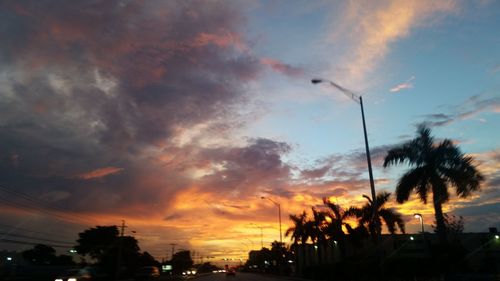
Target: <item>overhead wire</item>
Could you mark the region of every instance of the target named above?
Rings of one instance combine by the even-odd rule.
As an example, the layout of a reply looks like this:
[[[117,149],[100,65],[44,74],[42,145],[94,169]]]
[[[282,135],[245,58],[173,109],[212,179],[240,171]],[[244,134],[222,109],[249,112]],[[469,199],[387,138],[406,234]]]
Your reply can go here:
[[[40,244],[40,243],[24,241],[15,240],[11,239],[0,238],[0,244],[1,242],[15,244],[31,245],[35,245]],[[55,248],[72,248],[72,246],[55,244],[44,244],[46,245]]]
[[[19,234],[14,234],[10,233],[0,232],[0,239],[6,238],[9,239],[12,237],[13,238],[18,238],[34,240],[39,240],[34,242],[36,242],[40,241],[44,242],[57,243],[72,245],[76,244],[74,243],[76,242],[71,242],[59,240],[55,240],[51,239],[41,238],[30,236]],[[42,243],[41,243],[39,244],[44,244]]]
[[[12,232],[17,230],[20,231],[27,232],[35,234],[47,235],[52,237],[56,236],[55,237],[63,238],[61,239],[68,238],[58,233],[50,233],[37,230],[30,229],[17,226],[18,225],[12,225],[0,224],[0,228],[2,228],[4,229],[0,229],[0,232]]]
[[[0,186],[0,190],[9,194],[22,198],[27,201],[32,203],[25,202],[21,203],[18,201],[9,201],[8,199],[0,197],[0,199],[4,199],[4,202],[14,202],[14,204],[23,205],[25,210],[32,209],[36,209],[46,214],[54,216],[64,220],[67,220],[74,223],[75,220],[86,222],[88,224],[92,226],[93,222],[92,218],[78,214],[68,214],[69,210],[67,210],[57,207],[51,205],[51,203],[32,196],[22,192],[13,190],[4,186]]]

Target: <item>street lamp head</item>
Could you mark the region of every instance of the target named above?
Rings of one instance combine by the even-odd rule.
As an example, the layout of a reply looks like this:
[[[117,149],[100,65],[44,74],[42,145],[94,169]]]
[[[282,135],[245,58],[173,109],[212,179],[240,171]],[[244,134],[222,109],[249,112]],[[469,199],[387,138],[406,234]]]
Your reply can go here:
[[[418,213],[416,213],[415,212],[414,217],[420,219],[422,218],[422,215]]]
[[[311,80],[312,84],[316,84],[321,83],[324,81],[321,79],[313,79]]]

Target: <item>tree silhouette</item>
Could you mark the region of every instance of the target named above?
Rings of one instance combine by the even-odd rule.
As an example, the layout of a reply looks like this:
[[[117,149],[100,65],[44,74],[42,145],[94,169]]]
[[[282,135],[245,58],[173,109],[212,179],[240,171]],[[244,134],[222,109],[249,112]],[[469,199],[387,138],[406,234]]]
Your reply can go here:
[[[73,265],[74,262],[71,256],[66,255],[62,255],[56,256],[56,252],[54,248],[50,246],[43,244],[37,244],[31,249],[23,251],[22,255],[24,259],[33,264],[40,265]]]
[[[307,242],[308,236],[306,228],[307,216],[306,212],[304,211],[300,214],[296,215],[290,214],[289,217],[291,221],[292,219],[293,225],[294,226],[292,226],[286,230],[285,237],[291,236],[291,240],[292,240],[294,245],[299,243],[304,244]]]
[[[120,258],[120,267],[124,267],[131,272],[140,265],[140,259],[141,255],[137,240],[131,236],[118,237],[118,230],[117,226],[96,226],[98,227],[88,229],[83,232],[79,233],[78,245],[75,248],[77,252],[83,255],[87,254],[98,261],[98,265],[106,272],[109,274],[113,274],[117,268],[118,254],[121,253]]]
[[[296,215],[290,214],[289,217],[292,221],[294,225],[288,228],[285,234],[285,238],[291,235],[291,239],[293,243],[295,249],[301,249],[303,257],[305,257],[305,251],[304,246],[298,248],[299,241],[303,245],[305,245],[309,237],[309,235],[306,228],[306,224],[308,220],[306,211],[305,210],[300,214]],[[305,263],[305,258],[303,258],[303,262],[302,267]]]
[[[397,227],[403,233],[405,233],[405,226],[400,214],[394,210],[389,208],[385,208],[384,206],[389,199],[391,193],[385,192],[381,192],[376,195],[377,209],[377,217],[373,217],[373,201],[368,195],[362,195],[368,201],[360,208],[352,207],[346,212],[357,217],[360,225],[367,227],[372,237],[375,237],[382,232],[382,221],[384,222],[388,230],[391,234],[395,234]]]
[[[339,244],[340,250],[342,257],[345,257],[345,247],[346,235],[343,230],[343,226],[346,226],[347,230],[352,229],[349,224],[345,220],[352,215],[345,210],[340,207],[340,205],[332,203],[329,199],[323,197],[323,202],[329,209],[329,211],[325,212],[325,218],[329,218],[329,222],[327,219],[324,231],[328,238],[335,241]]]
[[[320,244],[326,241],[326,236],[324,231],[325,223],[325,213],[317,210],[317,209],[313,207],[311,208],[313,215],[313,217],[305,223],[306,235],[309,239],[310,238],[313,244]]]
[[[441,244],[446,244],[446,228],[445,221],[442,209],[442,205],[449,200],[449,194],[448,189],[450,185],[453,186],[458,196],[462,198],[468,197],[474,191],[479,190],[481,183],[484,179],[473,163],[473,158],[469,156],[465,156],[448,138],[436,144],[431,134],[431,130],[423,124],[418,129],[416,138],[400,145],[389,150],[384,161],[384,168],[390,165],[403,164],[408,164],[410,168],[399,180],[396,189],[397,202],[402,203],[408,200],[412,191],[414,190],[424,204],[426,204],[428,192],[432,192],[436,223],[436,228]]]
[[[103,259],[103,257],[109,250],[112,246],[116,247],[117,240],[119,232],[117,226],[97,226],[94,228],[90,228],[79,234],[79,238],[77,241],[78,245],[74,247],[77,251],[77,252],[83,255],[87,254],[99,262]]]
[[[56,257],[54,248],[43,244],[36,244],[33,249],[27,250],[22,252],[22,257],[31,263],[39,265],[45,265],[52,264]]]
[[[321,265],[322,262],[322,245],[324,245],[326,241],[326,234],[324,230],[326,223],[325,217],[325,213],[316,209],[316,208],[312,207],[311,209],[313,214],[312,218],[306,222],[305,227],[306,231],[306,235],[310,238],[313,244],[317,253],[318,260]]]

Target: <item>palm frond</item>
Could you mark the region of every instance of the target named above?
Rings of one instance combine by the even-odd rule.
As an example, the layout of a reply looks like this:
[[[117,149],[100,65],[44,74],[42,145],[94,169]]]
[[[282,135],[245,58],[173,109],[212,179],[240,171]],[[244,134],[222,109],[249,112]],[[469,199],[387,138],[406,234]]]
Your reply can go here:
[[[425,176],[425,169],[421,167],[416,168],[412,169],[405,173],[400,179],[396,187],[396,199],[398,203],[402,203],[408,200],[411,192],[414,189],[419,185]]]
[[[396,232],[396,227],[398,227],[401,231],[403,234],[405,231],[404,222],[402,218],[401,214],[392,209],[384,208],[379,211],[380,216],[382,217],[390,233],[393,234]]]

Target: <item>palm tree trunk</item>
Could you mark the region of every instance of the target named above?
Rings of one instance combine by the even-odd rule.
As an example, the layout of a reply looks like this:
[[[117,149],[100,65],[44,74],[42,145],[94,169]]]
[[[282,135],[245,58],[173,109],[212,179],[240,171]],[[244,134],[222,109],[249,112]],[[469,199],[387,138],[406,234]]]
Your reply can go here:
[[[443,246],[447,244],[446,233],[446,227],[443,213],[442,208],[442,203],[436,198],[436,195],[434,195],[434,204],[435,214],[436,224],[436,228],[440,243]]]

